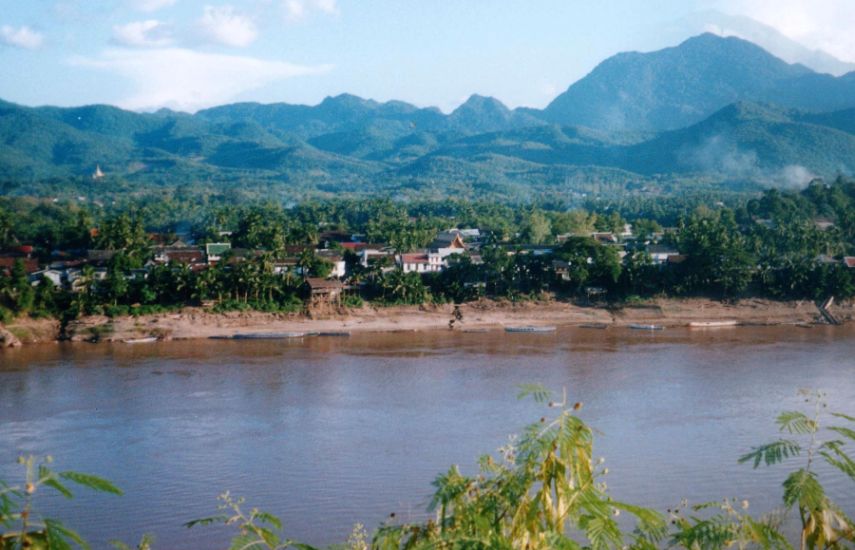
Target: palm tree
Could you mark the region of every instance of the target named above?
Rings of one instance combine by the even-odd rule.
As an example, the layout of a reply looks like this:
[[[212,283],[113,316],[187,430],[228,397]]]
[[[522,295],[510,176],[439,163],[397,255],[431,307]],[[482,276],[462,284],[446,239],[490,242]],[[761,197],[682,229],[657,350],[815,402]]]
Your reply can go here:
[[[297,265],[300,268],[303,279],[308,278],[311,270],[313,269],[316,262],[315,252],[313,248],[309,247],[305,247],[301,252],[298,258]]]

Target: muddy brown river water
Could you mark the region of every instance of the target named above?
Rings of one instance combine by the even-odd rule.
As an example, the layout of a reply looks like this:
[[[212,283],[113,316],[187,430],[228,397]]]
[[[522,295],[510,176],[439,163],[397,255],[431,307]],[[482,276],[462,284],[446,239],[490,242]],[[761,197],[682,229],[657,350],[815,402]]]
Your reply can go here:
[[[539,404],[517,400],[518,384],[535,382],[568,392],[571,399],[585,402],[581,416],[601,432],[594,448],[608,461],[610,489],[614,497],[663,510],[686,498],[695,503],[729,496],[750,500],[752,512],[768,511],[779,503],[785,468],[753,470],[736,459],[753,446],[776,437],[776,413],[803,405],[796,391],[804,386],[828,391],[829,408],[855,415],[855,330],[851,327],[772,327],[654,332],[568,328],[549,334],[464,333],[438,332],[357,335],[349,338],[310,338],[287,341],[179,341],[151,344],[56,344],[0,352],[0,479],[14,480],[20,471],[14,460],[20,453],[53,454],[60,469],[75,469],[107,477],[127,492],[123,498],[80,491],[76,499],[44,498],[43,508],[77,529],[99,549],[113,538],[135,543],[143,533],[154,533],[158,549],[226,547],[227,533],[216,527],[185,529],[182,522],[216,512],[216,496],[226,489],[283,518],[288,537],[319,545],[343,541],[356,521],[372,528],[394,511],[399,518],[425,518],[433,478],[454,462],[472,474],[477,456],[506,444],[508,436],[544,414]],[[855,515],[855,484],[832,476],[827,489],[850,515]]]

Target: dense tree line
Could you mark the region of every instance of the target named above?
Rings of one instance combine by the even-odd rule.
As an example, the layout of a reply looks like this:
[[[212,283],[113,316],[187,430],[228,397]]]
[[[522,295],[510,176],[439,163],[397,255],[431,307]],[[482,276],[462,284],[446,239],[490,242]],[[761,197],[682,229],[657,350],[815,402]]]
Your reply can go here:
[[[699,296],[734,299],[747,295],[786,299],[821,299],[828,296],[847,297],[855,295],[855,276],[839,259],[855,252],[855,182],[841,178],[829,185],[816,181],[799,193],[771,190],[732,207],[719,203],[674,206],[675,212],[654,209],[632,213],[612,204],[602,211],[538,207],[515,208],[501,203],[458,201],[402,203],[384,199],[311,202],[285,207],[276,203],[216,206],[203,210],[185,226],[197,243],[228,240],[236,247],[250,250],[245,256],[229,258],[209,269],[193,270],[182,264],[158,265],[139,272],[151,255],[152,230],[171,240],[181,227],[159,227],[149,204],[120,209],[94,209],[22,199],[0,200],[0,248],[7,250],[30,244],[44,264],[55,250],[80,251],[90,248],[115,251],[99,278],[90,266],[84,268],[72,293],[54,287],[46,280],[33,285],[19,262],[0,276],[0,306],[5,317],[23,313],[64,316],[101,312],[118,313],[215,301],[223,308],[236,307],[292,311],[299,308],[304,276],[327,276],[331,266],[313,253],[320,240],[326,232],[361,235],[367,241],[387,244],[394,254],[365,268],[351,252],[345,252],[348,282],[360,289],[361,298],[384,303],[463,302],[485,297],[521,300],[552,292],[569,300],[589,296],[593,287],[609,301],[658,295]],[[395,256],[426,246],[439,231],[452,227],[481,229],[482,240],[477,256],[452,256],[443,272],[420,275],[395,269]],[[654,239],[679,251],[681,261],[656,266],[646,249]],[[590,237],[594,232],[622,233],[625,223],[632,223],[636,236],[619,247]],[[283,275],[274,271],[274,262],[295,246],[299,250],[296,268]],[[529,245],[548,245],[536,253]]]

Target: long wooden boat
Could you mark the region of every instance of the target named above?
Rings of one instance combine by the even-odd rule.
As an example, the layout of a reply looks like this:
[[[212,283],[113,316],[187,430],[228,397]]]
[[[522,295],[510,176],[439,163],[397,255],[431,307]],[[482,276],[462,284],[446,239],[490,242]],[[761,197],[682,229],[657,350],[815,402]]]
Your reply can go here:
[[[722,320],[718,321],[699,321],[691,322],[687,325],[691,328],[710,328],[733,327],[738,326],[739,322],[735,320]]]
[[[556,330],[556,326],[518,326],[514,327],[505,327],[505,331],[511,333],[540,333],[553,332]]]
[[[646,324],[634,323],[627,326],[631,329],[640,330],[656,331],[660,331],[664,330],[664,326],[660,325],[652,324]]]
[[[581,328],[592,329],[599,329],[601,330],[610,328],[608,323],[585,323],[578,326]]]
[[[152,343],[157,341],[159,339],[156,337],[142,337],[140,338],[136,338],[126,339],[122,340],[123,343],[128,344],[137,344]]]
[[[301,338],[310,334],[303,332],[273,332],[269,333],[241,333],[233,335],[231,339],[240,340],[270,340],[298,338]]]

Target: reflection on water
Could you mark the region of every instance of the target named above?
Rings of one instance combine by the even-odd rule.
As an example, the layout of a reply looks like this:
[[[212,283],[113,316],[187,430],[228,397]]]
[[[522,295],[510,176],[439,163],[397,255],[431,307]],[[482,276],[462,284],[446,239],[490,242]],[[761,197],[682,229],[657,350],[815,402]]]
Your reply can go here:
[[[602,432],[595,450],[607,458],[611,490],[616,497],[664,509],[685,497],[696,502],[731,496],[750,499],[754,512],[768,510],[779,501],[783,470],[752,470],[735,462],[752,445],[774,437],[774,418],[781,409],[799,407],[796,389],[807,386],[828,390],[832,408],[855,412],[855,335],[850,328],[761,328],[649,333],[616,329],[603,330],[565,329],[552,334],[460,333],[445,332],[373,335],[282,341],[183,341],[145,345],[49,345],[0,354],[0,479],[18,474],[13,461],[20,452],[57,455],[60,467],[91,472],[112,479],[126,491],[124,498],[83,494],[72,502],[47,501],[48,510],[58,505],[64,518],[100,546],[114,537],[133,542],[144,532],[155,532],[159,548],[208,547],[224,539],[219,528],[183,529],[182,522],[214,512],[216,495],[227,489],[284,518],[288,535],[317,545],[343,540],[357,520],[374,527],[392,512],[405,519],[424,517],[433,477],[455,462],[471,473],[477,456],[505,444],[508,435],[543,414],[536,404],[514,400],[519,383],[539,382],[559,389],[566,385],[573,400],[584,400],[583,417]],[[849,513],[855,513],[855,494],[840,482],[830,490]]]

